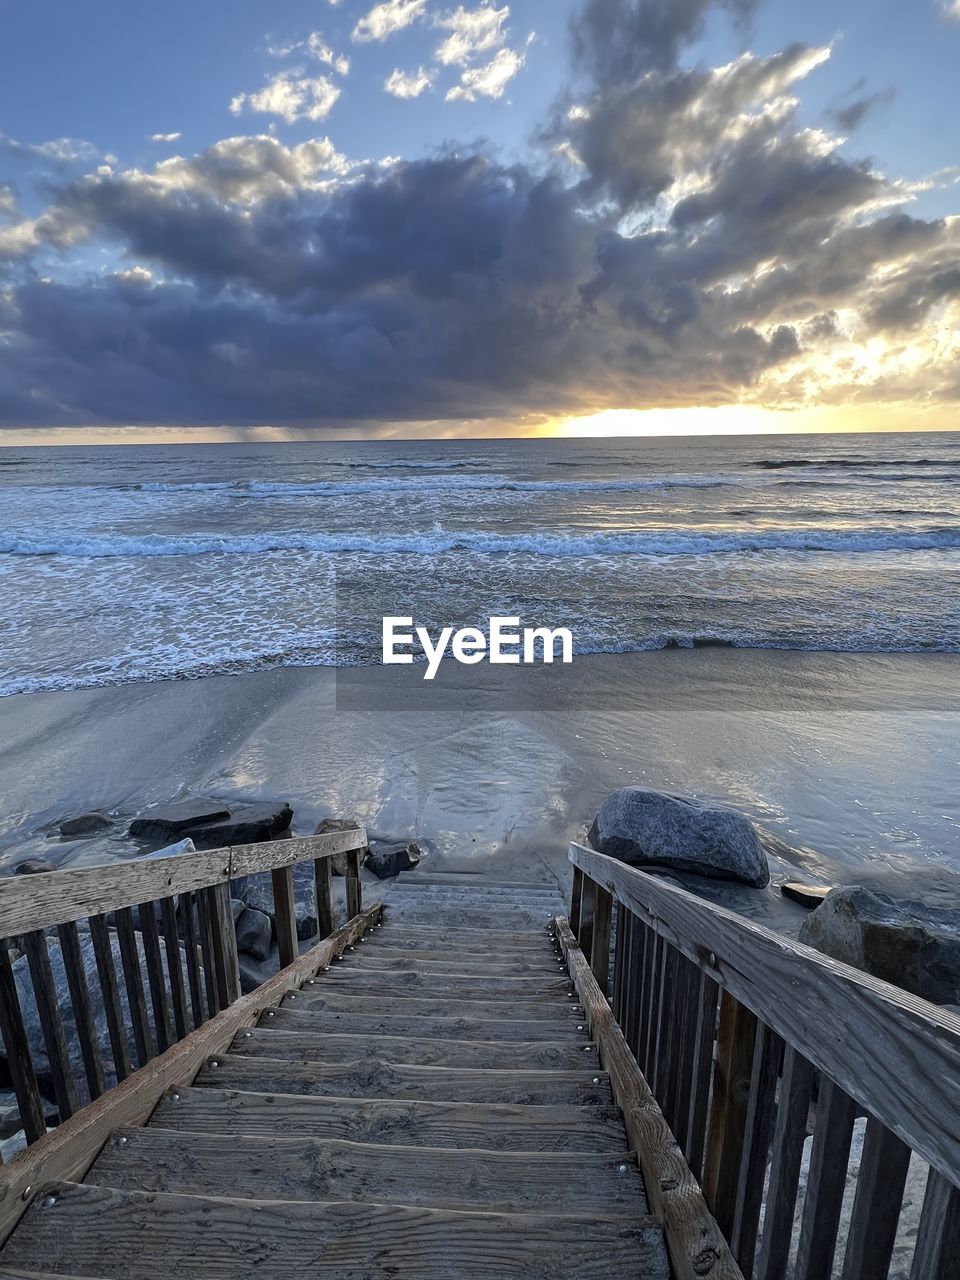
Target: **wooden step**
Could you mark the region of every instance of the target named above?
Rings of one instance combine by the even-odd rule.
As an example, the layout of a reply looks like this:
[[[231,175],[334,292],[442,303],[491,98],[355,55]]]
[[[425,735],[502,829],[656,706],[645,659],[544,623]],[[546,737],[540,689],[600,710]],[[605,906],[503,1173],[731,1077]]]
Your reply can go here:
[[[394,996],[372,995],[356,996],[325,985],[322,989],[308,987],[286,994],[280,1006],[306,1012],[326,1011],[376,1016],[389,1016],[481,1019],[487,1021],[499,1018],[514,1021],[522,1018],[530,1023],[563,1024],[574,1027],[575,1010],[581,1007],[572,1001],[565,1005],[562,1001],[541,1003],[504,1000],[465,1000],[452,997]]]
[[[485,891],[495,893],[504,890],[526,890],[536,892],[550,892],[565,897],[557,885],[551,881],[491,881],[476,873],[464,872],[443,872],[437,871],[430,873],[418,870],[415,879],[398,881],[399,887],[444,887],[449,885],[456,887],[481,888]]]
[[[480,935],[490,935],[495,928],[507,935],[520,932],[535,933],[559,913],[546,908],[532,912],[505,911],[468,907],[461,910],[451,904],[447,911],[438,904],[432,906],[425,903],[395,903],[386,898],[384,912],[384,929],[394,920],[403,927],[411,926],[421,929],[436,925],[438,915],[442,913],[445,917],[444,924],[450,934],[469,935],[479,940]]]
[[[464,975],[420,973],[416,971],[398,971],[387,976],[376,972],[353,968],[346,962],[332,966],[315,985],[333,985],[362,994],[400,995],[405,994],[448,995],[466,998],[515,999],[530,1001],[558,1000],[567,995],[573,988],[569,977],[546,978],[538,977],[496,977],[480,981],[476,976]]]
[[[169,1130],[234,1134],[334,1138],[366,1143],[384,1143],[418,1147],[448,1147],[504,1151],[609,1153],[622,1155],[627,1146],[621,1113],[615,1107],[537,1106],[317,1098],[304,1095],[288,1095],[279,1106],[276,1095],[207,1088],[185,1087],[167,1092],[155,1110],[150,1124]]]
[[[555,950],[554,943],[546,927],[546,922],[504,930],[484,926],[472,927],[448,924],[440,913],[431,913],[426,920],[414,923],[408,917],[401,921],[396,915],[393,920],[386,914],[382,925],[370,932],[368,945],[381,939],[390,939],[390,945],[397,945],[396,939],[401,937],[423,944],[429,943],[472,950]]]
[[[374,1058],[330,1065],[321,1061],[297,1061],[227,1054],[209,1058],[194,1080],[194,1086],[244,1090],[249,1092],[339,1097],[391,1098],[396,1100],[453,1101],[531,1105],[613,1105],[608,1075],[600,1071],[480,1070],[412,1065],[393,1065]]]
[[[361,969],[394,972],[408,970],[415,970],[422,973],[468,973],[482,979],[483,975],[527,977],[536,976],[553,978],[566,972],[566,968],[561,966],[559,958],[546,955],[541,958],[527,958],[505,959],[498,953],[460,953],[455,956],[439,956],[435,953],[411,951],[378,945],[349,956],[346,962],[352,970]]]
[[[15,1267],[42,1256],[47,1268],[135,1280],[249,1280],[287,1280],[299,1274],[321,1280],[369,1280],[397,1276],[416,1276],[418,1280],[472,1280],[575,1276],[579,1280],[609,1280],[610,1276],[651,1280],[669,1275],[662,1232],[648,1217],[631,1224],[577,1215],[466,1213],[389,1205],[320,1204],[152,1194],[70,1183],[52,1183],[34,1203],[5,1248],[5,1262]]]
[[[641,1178],[633,1156],[491,1152],[365,1144],[297,1137],[254,1137],[241,1134],[187,1134],[153,1127],[119,1129],[109,1140],[87,1176],[87,1183],[136,1191],[240,1197],[261,1200],[360,1201],[497,1212],[567,1212],[611,1218],[640,1218],[648,1212]]]
[[[364,1008],[351,1008],[351,1002],[328,1000],[312,1003],[290,997],[277,1010],[265,1010],[260,1019],[259,1026],[309,1030],[319,1033],[404,1036],[429,1039],[460,1040],[532,1041],[537,1040],[582,1042],[586,1025],[562,1009],[549,1018],[499,1016],[495,1005],[490,1017],[476,1016],[477,1005],[410,1000],[364,1002]],[[516,1015],[517,1009],[510,1005],[509,1011]]]
[[[511,1070],[536,1069],[563,1070],[588,1070],[600,1067],[596,1046],[583,1035],[581,1043],[570,1041],[551,1042],[547,1041],[488,1042],[363,1035],[341,1035],[268,1029],[261,1026],[240,1031],[231,1046],[231,1053],[249,1056],[265,1056],[290,1060],[321,1060],[334,1064],[373,1058],[396,1064]]]

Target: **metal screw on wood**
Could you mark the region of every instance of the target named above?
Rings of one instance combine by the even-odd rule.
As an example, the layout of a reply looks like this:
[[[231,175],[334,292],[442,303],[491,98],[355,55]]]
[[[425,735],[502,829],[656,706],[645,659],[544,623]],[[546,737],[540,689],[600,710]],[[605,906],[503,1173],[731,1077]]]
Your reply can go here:
[[[273,1010],[269,1010],[266,1016],[271,1017],[271,1018],[275,1016],[275,1011]]]
[[[244,1038],[251,1038],[253,1033],[249,1030],[248,1030],[244,1032]]]
[[[622,1164],[618,1166],[617,1172],[620,1174],[626,1174],[629,1170],[629,1166],[625,1164]]]
[[[128,1144],[128,1139],[125,1135],[118,1138],[117,1145],[120,1146],[124,1146]]]
[[[576,1027],[578,1031],[584,1031],[587,1029],[586,1028],[584,1024],[580,1024]]]
[[[219,1060],[215,1059],[211,1059],[209,1063],[211,1067],[215,1068],[219,1066]]]
[[[22,1195],[22,1200],[28,1200],[33,1191],[33,1187],[29,1185],[24,1188]]]
[[[180,1094],[175,1092],[171,1096],[171,1101],[178,1102],[182,1096]]]
[[[297,997],[295,993],[291,993],[289,997],[291,1001],[296,999]]]
[[[717,968],[718,964],[717,956],[714,952],[710,952],[708,956],[708,963],[711,968]]]
[[[49,1195],[43,1198],[42,1205],[46,1208],[50,1208],[56,1205],[57,1201],[57,1197],[53,1195]]]
[[[594,1077],[592,1082],[596,1085],[599,1085],[601,1082],[599,1077]]]

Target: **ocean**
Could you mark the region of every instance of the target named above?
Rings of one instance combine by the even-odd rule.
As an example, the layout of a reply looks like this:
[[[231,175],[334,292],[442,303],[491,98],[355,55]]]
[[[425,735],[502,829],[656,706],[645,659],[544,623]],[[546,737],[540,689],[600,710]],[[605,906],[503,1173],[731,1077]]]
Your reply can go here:
[[[381,615],[402,613],[431,628],[483,623],[492,615],[519,615],[524,625],[568,626],[578,653],[612,653],[701,646],[881,653],[960,652],[960,433],[686,439],[336,442],[194,446],[0,449],[0,695],[255,671],[273,667],[353,666],[379,662]]]

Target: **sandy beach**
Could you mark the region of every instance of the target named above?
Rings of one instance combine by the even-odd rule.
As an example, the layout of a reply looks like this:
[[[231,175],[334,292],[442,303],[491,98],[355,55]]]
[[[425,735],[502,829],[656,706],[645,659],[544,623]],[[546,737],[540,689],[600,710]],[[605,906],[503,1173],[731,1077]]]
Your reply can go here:
[[[618,786],[640,783],[734,803],[758,823],[771,857],[775,880],[769,891],[708,887],[739,909],[790,930],[801,917],[777,893],[777,884],[791,874],[827,883],[864,883],[946,905],[960,890],[959,803],[956,794],[960,659],[951,655],[849,655],[703,650],[578,657],[570,668],[446,667],[429,687],[420,668],[302,669],[12,697],[0,700],[1,864],[6,870],[25,857],[45,856],[59,865],[85,865],[136,854],[136,845],[118,837],[63,841],[49,829],[70,813],[97,806],[118,816],[117,832],[144,807],[191,791],[224,798],[280,798],[295,807],[294,831],[310,832],[321,817],[355,815],[377,836],[417,838],[427,851],[426,865],[504,878],[565,877],[567,841],[581,837],[603,799]]]

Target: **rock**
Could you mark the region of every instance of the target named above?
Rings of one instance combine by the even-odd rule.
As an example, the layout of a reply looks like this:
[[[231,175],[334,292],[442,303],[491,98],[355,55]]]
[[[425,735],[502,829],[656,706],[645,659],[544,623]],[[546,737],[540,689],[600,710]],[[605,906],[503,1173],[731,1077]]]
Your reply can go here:
[[[92,835],[111,827],[111,820],[99,812],[89,812],[64,820],[60,825],[59,829],[61,837],[72,837]]]
[[[188,838],[166,846],[143,856],[139,861],[164,858],[184,853],[194,852],[197,849],[192,838]]]
[[[266,959],[270,953],[272,930],[271,918],[257,909],[245,906],[236,921],[237,944],[239,952],[248,954],[261,961]]]
[[[326,818],[317,825],[314,834],[319,835],[337,831],[362,830],[362,824],[354,818],[341,819],[335,818]],[[339,876],[346,876],[348,872],[347,854],[343,853],[335,855],[330,859],[332,874]],[[368,850],[361,849],[360,856],[362,861]]]
[[[960,1004],[960,909],[932,907],[916,901],[898,900],[860,886],[833,889],[820,906],[801,924],[799,940],[831,956],[937,1004]]]
[[[392,878],[404,871],[412,870],[418,866],[422,855],[420,847],[414,842],[383,843],[377,842],[371,845],[364,864],[378,879]]]
[[[195,826],[230,817],[231,810],[221,802],[197,797],[190,798],[155,808],[132,822],[129,829],[130,836],[141,839],[164,839],[186,833]]]
[[[295,904],[295,912],[298,940],[302,941],[314,938],[319,932],[319,923],[315,904],[297,900]]]
[[[246,906],[267,915],[272,923],[275,919],[275,912],[271,874],[267,872],[237,878],[231,881],[231,896],[242,900]],[[316,916],[316,891],[314,866],[311,860],[293,865],[293,872],[295,905],[302,904],[306,913],[314,919],[314,933],[317,929]]]
[[[234,925],[236,925],[239,918],[245,909],[246,904],[242,900],[232,897],[231,902],[232,916]]]
[[[40,874],[52,872],[58,869],[53,864],[44,859],[36,858],[31,859],[27,859],[17,865],[14,869],[14,874],[19,875]]]
[[[781,895],[809,909],[815,909],[824,899],[831,890],[825,886],[811,885],[798,882],[786,882],[781,885]]]
[[[724,806],[705,804],[690,797],[678,796],[640,787],[626,787],[614,793],[604,802],[587,836],[594,849],[635,866],[661,866],[702,876],[740,881],[755,887],[767,886],[770,876],[766,855],[751,822],[739,812]]]
[[[238,806],[232,809],[228,818],[200,826],[190,828],[188,832],[199,849],[210,849],[233,845],[268,841],[279,836],[289,828],[294,814],[289,805],[283,803],[273,805],[257,804]]]

